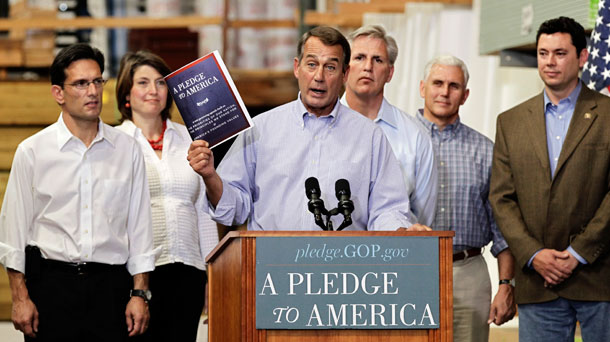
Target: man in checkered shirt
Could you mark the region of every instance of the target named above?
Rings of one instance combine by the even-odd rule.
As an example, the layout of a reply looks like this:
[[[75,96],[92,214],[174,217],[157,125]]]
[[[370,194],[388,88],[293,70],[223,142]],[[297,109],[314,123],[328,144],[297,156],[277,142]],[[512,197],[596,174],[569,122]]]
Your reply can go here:
[[[436,213],[432,227],[437,230],[455,230],[453,245],[454,341],[488,341],[490,322],[500,326],[515,315],[515,305],[513,297],[513,270],[514,260],[503,237],[495,223],[488,198],[493,147],[493,143],[487,138],[461,122],[459,116],[459,107],[464,104],[469,94],[467,84],[469,75],[466,65],[459,59],[453,56],[440,56],[433,59],[426,65],[423,79],[420,83],[420,94],[426,105],[418,111],[417,117],[426,128],[432,139],[438,170],[438,182],[439,186]],[[498,261],[500,280],[498,292],[492,302],[490,278],[486,262],[481,254],[481,248],[493,241],[491,251]]]

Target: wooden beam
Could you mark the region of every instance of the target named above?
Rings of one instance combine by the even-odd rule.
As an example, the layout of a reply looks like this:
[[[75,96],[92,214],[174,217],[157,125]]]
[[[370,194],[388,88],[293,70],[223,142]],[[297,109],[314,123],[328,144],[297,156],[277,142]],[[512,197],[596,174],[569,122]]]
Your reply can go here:
[[[298,26],[295,20],[232,20],[227,22],[227,26],[233,28],[242,28],[246,27],[255,28],[293,28]]]
[[[440,0],[442,1],[436,0],[410,0],[410,2],[431,2],[447,4],[452,5],[467,5],[472,6],[473,0]]]
[[[338,13],[328,12],[321,12],[310,10],[305,13],[304,21],[306,25],[325,25],[347,27],[358,27],[362,25],[362,18],[364,13],[403,13],[405,10],[405,4],[409,2],[434,2],[446,4],[472,5],[472,0],[370,0],[370,2],[364,3],[338,3]]]
[[[27,82],[23,81],[17,82],[0,82],[0,119],[0,125],[34,125],[45,126],[57,121],[61,109],[54,100],[50,91],[51,87],[50,82],[46,81]],[[115,80],[111,79],[104,87],[103,100],[103,107],[101,115],[103,121],[109,124],[114,124],[118,123],[118,111],[116,106],[115,93]]]
[[[248,106],[268,107],[277,106],[289,102],[297,98],[298,91],[298,87],[296,79],[292,71],[255,70],[235,69],[231,69],[230,72],[234,80],[240,94],[244,102]]]
[[[431,2],[447,4],[455,4],[468,5],[472,5],[473,0],[369,0],[369,3],[374,4],[403,4],[403,5],[409,2]]]
[[[81,29],[99,27],[103,27],[110,28],[114,27],[137,28],[171,28],[195,26],[218,25],[222,23],[222,18],[218,17],[186,16],[178,16],[176,17],[161,18],[139,17],[111,17],[103,18],[79,17],[70,19],[52,18],[18,18],[0,19],[0,30],[19,29]]]
[[[8,278],[5,267],[0,267],[0,320],[11,320],[11,307],[12,309],[11,293],[8,281]],[[3,201],[9,174],[8,171],[0,171],[0,201]],[[0,202],[0,207],[1,209],[2,202]]]
[[[404,8],[404,4],[408,2],[414,2],[414,0],[369,0],[369,3],[374,4],[394,4],[392,5],[398,4],[402,4]],[[439,0],[435,2],[443,2]]]
[[[230,71],[231,76],[235,82],[246,80],[274,79],[295,79],[294,74],[292,70],[286,71],[282,71],[266,69],[251,69],[231,68]],[[296,47],[295,49],[295,55],[296,53]]]
[[[307,10],[305,14],[304,19],[304,24],[313,26],[322,25],[336,26],[349,27],[358,27],[362,25],[362,14],[355,14],[350,15],[344,14],[324,13],[311,10]]]
[[[138,17],[111,17],[103,18],[79,17],[71,19],[51,18],[18,18],[0,19],[0,30],[23,29],[81,29],[98,27],[115,28],[113,27],[136,28],[168,28],[193,27],[215,25],[220,25],[224,22],[222,17],[182,16],[162,18]],[[285,27],[296,27],[296,20],[232,20],[225,23],[230,27],[247,27],[262,28]]]
[[[339,11],[340,15],[361,15],[372,12],[377,13],[403,13],[405,9],[404,3],[382,3],[375,4],[369,3],[339,3]]]
[[[5,267],[0,267],[0,320],[5,320],[10,321],[11,317],[12,302],[11,297],[11,293],[7,275]]]
[[[51,84],[47,81],[21,82],[0,82],[0,126],[22,126],[27,125],[32,126],[45,126],[57,121],[61,109],[55,102],[51,95],[50,90]],[[244,101],[247,106],[276,106],[294,100],[298,92],[298,88],[292,71],[255,70],[231,69],[230,72]],[[120,114],[117,108],[115,93],[116,79],[110,79],[104,88],[101,118],[106,123],[114,125],[119,123]],[[174,107],[171,112],[173,120],[182,123],[178,110]]]
[[[13,160],[14,154],[19,143],[30,136],[41,130],[44,127],[0,127],[0,171],[9,171]]]
[[[5,192],[7,183],[8,182],[9,172],[7,171],[0,171],[0,209],[1,207]]]

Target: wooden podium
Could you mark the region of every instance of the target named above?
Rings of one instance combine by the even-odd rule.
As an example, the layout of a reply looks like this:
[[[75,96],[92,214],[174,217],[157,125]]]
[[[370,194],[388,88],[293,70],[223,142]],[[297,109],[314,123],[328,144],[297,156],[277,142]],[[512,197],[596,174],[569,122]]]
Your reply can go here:
[[[233,231],[226,235],[206,259],[208,264],[209,298],[209,342],[230,342],[234,341],[255,342],[288,342],[292,341],[341,342],[359,342],[430,341],[453,342],[452,239],[455,232],[447,231],[413,232],[399,231],[343,231],[339,232],[317,231]],[[256,237],[325,237],[327,236],[363,237],[372,236],[429,236],[438,237],[439,249],[439,289],[440,329],[433,329],[359,330],[355,329],[311,330],[264,330],[256,329]]]

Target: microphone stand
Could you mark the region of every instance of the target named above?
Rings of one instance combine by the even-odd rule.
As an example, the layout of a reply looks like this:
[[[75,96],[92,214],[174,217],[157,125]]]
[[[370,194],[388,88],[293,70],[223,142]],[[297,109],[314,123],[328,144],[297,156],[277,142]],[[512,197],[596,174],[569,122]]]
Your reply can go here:
[[[339,212],[337,208],[331,209],[333,210],[328,211],[327,218],[327,230],[333,231],[333,224],[331,220],[331,216],[337,215]]]
[[[331,217],[342,213],[344,209],[349,209],[351,205],[351,211],[353,211],[353,203],[350,201],[344,201],[345,203],[340,202],[338,207],[326,212],[326,228],[323,227],[322,229],[325,230],[333,231],[333,224],[331,220]],[[352,224],[351,215],[347,216],[344,215],[344,219],[340,226],[335,231],[340,231]]]
[[[324,206],[323,202],[320,200],[313,200],[315,201],[310,201],[308,205],[309,209],[309,211],[313,213],[315,208],[316,208],[320,209],[320,213],[323,215],[328,215],[328,212]],[[316,224],[324,230],[328,230],[327,224],[325,224],[322,216],[314,215],[314,219]],[[327,216],[327,221],[329,220],[328,217],[330,216]]]
[[[338,205],[337,210],[338,211],[343,214],[344,218],[343,222],[341,224],[337,229],[337,231],[343,230],[343,229],[352,224],[352,220],[351,215],[354,209],[354,205],[352,201],[348,200],[341,200],[343,201],[339,201]]]

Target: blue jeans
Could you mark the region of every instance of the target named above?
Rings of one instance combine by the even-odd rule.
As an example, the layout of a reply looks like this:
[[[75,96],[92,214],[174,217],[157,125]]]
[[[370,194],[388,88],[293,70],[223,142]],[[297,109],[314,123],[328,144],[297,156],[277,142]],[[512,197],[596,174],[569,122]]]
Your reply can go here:
[[[519,319],[519,342],[574,342],[576,322],[580,322],[582,337],[584,342],[610,341],[610,302],[577,301],[560,298],[549,302],[518,305]]]

